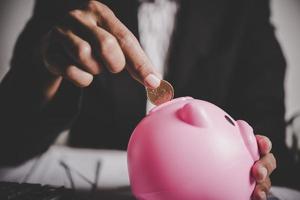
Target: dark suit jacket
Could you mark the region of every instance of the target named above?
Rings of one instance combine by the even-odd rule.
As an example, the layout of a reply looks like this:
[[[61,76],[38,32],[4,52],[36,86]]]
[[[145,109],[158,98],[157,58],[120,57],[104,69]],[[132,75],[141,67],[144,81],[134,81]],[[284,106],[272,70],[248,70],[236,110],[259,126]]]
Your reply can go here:
[[[254,128],[255,132],[268,136],[273,141],[273,150],[279,161],[279,165],[283,167],[286,162],[287,152],[284,143],[285,126],[284,117],[284,90],[283,86],[286,63],[274,34],[274,29],[269,20],[270,13],[268,0],[183,0],[177,18],[177,24],[170,51],[168,71],[164,78],[173,84],[176,97],[189,96],[209,101],[221,107],[237,119],[243,119],[249,122]],[[38,0],[32,17],[17,42],[10,69],[0,87],[0,114],[1,132],[0,147],[1,163],[6,164],[18,162],[45,151],[63,129],[70,128],[70,144],[74,146],[98,148],[108,148],[125,149],[132,130],[145,114],[146,97],[144,87],[130,77],[126,71],[116,75],[104,73],[96,77],[91,86],[82,90],[72,85],[68,81],[64,81],[54,100],[47,106],[42,106],[40,97],[41,81],[46,77],[41,61],[33,59],[36,48],[41,38],[63,15],[68,10],[79,6],[80,0]],[[130,30],[138,37],[137,16],[138,0],[107,0],[104,1]]]

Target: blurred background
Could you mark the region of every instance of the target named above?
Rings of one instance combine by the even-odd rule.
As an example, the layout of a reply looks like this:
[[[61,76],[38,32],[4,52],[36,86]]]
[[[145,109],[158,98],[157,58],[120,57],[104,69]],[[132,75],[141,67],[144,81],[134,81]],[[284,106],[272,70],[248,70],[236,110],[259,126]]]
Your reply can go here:
[[[296,160],[300,161],[300,71],[300,22],[300,0],[271,0],[271,4],[272,16],[271,20],[276,29],[276,34],[284,53],[287,63],[287,70],[285,82],[286,110],[286,119],[287,123],[286,136],[286,144],[293,150]],[[32,13],[35,0],[0,0],[0,46],[0,82],[9,68],[13,50],[16,41],[19,35]],[[126,152],[109,152],[103,151],[99,159],[99,152],[89,151],[89,157],[87,158],[85,152],[81,153],[75,152],[69,152],[65,149],[50,149],[50,153],[48,153],[48,157],[58,160],[68,157],[67,162],[72,166],[76,166],[78,171],[83,171],[89,173],[87,177],[93,177],[92,171],[95,169],[88,170],[91,162],[82,163],[80,158],[93,160],[97,159],[102,161],[102,169],[109,171],[109,173],[103,173],[100,184],[105,185],[121,187],[120,186],[128,185],[128,179],[126,167]],[[45,182],[49,183],[49,178],[53,178],[52,174],[45,175],[45,167],[54,168],[53,166],[49,167],[49,164],[54,162],[48,162],[39,168],[33,177],[31,174],[30,180],[27,175],[23,180],[27,180],[34,182],[42,177],[44,178]],[[2,174],[0,169],[0,174],[5,175],[4,177],[11,180],[20,181],[17,179],[19,171],[11,176],[6,170]],[[51,183],[61,185],[61,180],[54,179]],[[110,156],[114,162],[105,162]],[[73,163],[81,163],[81,165],[71,165]],[[114,166],[121,166],[122,170]],[[25,167],[31,168],[28,163]],[[279,194],[283,192],[279,190]],[[297,196],[292,194],[292,197]],[[83,187],[90,187],[88,185]],[[296,198],[289,198],[294,200]],[[64,137],[66,134],[62,134]]]
[[[286,141],[289,146],[295,148],[296,146],[300,147],[300,136],[300,117],[296,117],[300,112],[300,66],[299,68],[300,58],[299,54],[300,50],[300,27],[299,23],[300,19],[300,0],[271,0],[272,17],[272,21],[277,30],[276,33],[279,41],[286,57],[288,68],[286,75],[285,90],[286,88],[286,110],[287,108],[286,117],[287,121],[290,121],[290,125],[287,126]],[[0,80],[1,80],[9,68],[9,64],[16,39],[27,21],[31,16],[34,4],[34,0],[24,0],[20,1],[14,0],[0,0],[0,27],[2,27],[0,34],[0,42],[1,46],[0,53]],[[295,151],[299,152],[299,150],[295,149]],[[294,118],[294,120],[289,120]]]

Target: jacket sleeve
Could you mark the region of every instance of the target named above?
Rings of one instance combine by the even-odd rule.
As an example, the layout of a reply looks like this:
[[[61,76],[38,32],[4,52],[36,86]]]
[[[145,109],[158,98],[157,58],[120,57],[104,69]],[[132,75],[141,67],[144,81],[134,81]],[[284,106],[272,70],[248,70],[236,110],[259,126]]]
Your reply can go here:
[[[231,92],[229,96],[231,108],[234,112],[236,117],[248,121],[254,129],[255,134],[261,134],[269,137],[273,145],[272,150],[277,160],[277,169],[273,174],[273,183],[276,185],[290,184],[292,178],[287,176],[286,173],[292,173],[292,160],[285,143],[285,112],[284,89],[284,82],[286,66],[285,59],[275,35],[275,30],[270,21],[270,14],[269,1],[265,0],[250,1],[252,5],[249,7],[245,29],[245,33],[240,51],[239,62],[237,63]]]
[[[42,102],[42,94],[43,86],[49,75],[42,63],[35,55],[39,44],[44,34],[48,32],[52,26],[58,19],[60,13],[63,13],[64,1],[51,1],[41,0],[36,3],[34,14],[17,40],[14,51],[9,72],[5,76],[0,85],[0,165],[10,165],[17,164],[45,151],[53,142],[60,132],[69,126],[78,112],[80,108],[81,90],[77,88],[67,81],[63,81],[55,97],[50,103],[45,106]]]

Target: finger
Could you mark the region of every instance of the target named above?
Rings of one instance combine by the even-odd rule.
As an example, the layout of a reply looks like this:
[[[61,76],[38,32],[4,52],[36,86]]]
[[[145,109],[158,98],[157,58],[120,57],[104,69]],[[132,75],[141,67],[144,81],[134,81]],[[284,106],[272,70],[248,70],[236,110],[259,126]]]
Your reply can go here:
[[[115,73],[121,72],[124,68],[126,63],[126,60],[124,55],[118,42],[115,37],[105,30],[98,27],[93,28],[95,29],[91,29],[98,43],[97,47],[100,54],[110,72]]]
[[[66,65],[67,65],[71,62],[65,57],[65,53],[62,49],[61,45],[53,38],[51,33],[49,33],[44,43],[45,43],[42,49],[43,60],[46,67],[52,74],[58,76],[62,76]]]
[[[86,87],[90,85],[93,79],[93,75],[73,65],[69,65],[68,67],[67,65],[64,75],[64,77],[75,84],[76,86],[81,87]]]
[[[50,58],[47,65],[48,70],[53,74],[60,76],[62,76],[75,84],[76,86],[81,87],[87,87],[91,83],[93,79],[93,75],[86,72],[73,65],[69,64],[70,62],[67,61],[66,57],[62,56],[63,55],[55,54],[57,55],[50,56]]]
[[[47,61],[47,67],[49,71],[53,74],[58,76],[62,76],[75,84],[76,86],[81,87],[87,87],[91,83],[93,79],[93,75],[86,72],[73,65],[69,64],[68,63],[66,59],[62,56],[58,54],[52,56],[48,56],[51,58]]]
[[[50,41],[50,44],[46,50],[45,48],[45,63],[48,70],[53,74],[58,76],[62,76],[67,79],[74,83],[76,85],[80,87],[85,87],[89,85],[92,81],[94,77],[90,74],[86,72],[81,70],[77,67],[71,64],[72,63],[65,54],[62,50],[61,46],[56,43],[51,43]]]
[[[252,175],[255,179],[257,182],[261,182],[265,180],[276,168],[276,161],[274,156],[271,152],[263,157],[254,164],[252,168]]]
[[[105,30],[97,26],[96,19],[91,17],[89,13],[75,10],[69,13],[69,14],[77,23],[80,29],[86,29],[85,31],[79,30],[81,34],[84,32],[83,37],[86,37],[88,41],[89,41],[93,48],[97,50],[97,55],[99,55],[102,59],[109,71],[113,73],[117,73],[123,70],[125,66],[126,62],[125,57],[119,44],[115,37]]]
[[[266,200],[267,198],[267,194],[268,194],[271,187],[271,182],[269,178],[268,177],[265,181],[256,185],[252,195],[252,199],[255,200]]]
[[[151,62],[142,49],[140,45],[135,37],[121,22],[116,19],[116,23],[112,23],[110,24],[119,24],[112,28],[111,27],[111,32],[116,36],[125,55],[129,63],[127,66],[129,71],[134,78],[146,86],[152,88],[157,88],[160,84],[161,80],[158,74],[154,71],[154,67]]]
[[[157,88],[160,84],[161,79],[159,77],[152,64],[142,49],[138,41],[133,34],[129,31],[125,25],[121,23],[111,10],[106,6],[102,4],[97,2],[91,1],[88,5],[89,9],[94,13],[95,13],[99,23],[103,27],[111,33],[117,39],[124,54],[129,64],[127,65],[129,73],[137,80],[146,86],[153,88]]]
[[[91,74],[95,75],[100,73],[101,71],[101,63],[97,62],[93,55],[92,49],[88,42],[82,39],[71,31],[60,27],[56,27],[55,29],[59,39],[66,52],[71,59],[79,66],[83,69]]]
[[[259,149],[261,155],[263,156],[267,154],[271,151],[272,145],[272,144],[269,138],[265,136],[260,135],[256,135],[256,137]]]

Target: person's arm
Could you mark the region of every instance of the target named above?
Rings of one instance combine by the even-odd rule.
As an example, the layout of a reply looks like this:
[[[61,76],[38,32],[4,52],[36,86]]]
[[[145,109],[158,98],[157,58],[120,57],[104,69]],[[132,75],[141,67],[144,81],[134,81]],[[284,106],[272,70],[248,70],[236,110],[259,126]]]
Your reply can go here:
[[[46,150],[62,130],[68,126],[79,110],[79,100],[81,96],[81,89],[74,86],[70,83],[54,76],[49,73],[42,62],[37,53],[38,46],[43,34],[46,30],[41,30],[47,26],[46,22],[41,26],[42,20],[38,20],[35,15],[28,23],[19,38],[16,44],[14,54],[11,63],[11,68],[2,81],[0,85],[0,158],[0,165],[10,165],[17,164]],[[53,87],[57,87],[58,91],[53,96]]]
[[[270,14],[269,1],[265,0],[263,1],[258,0],[254,1],[249,1],[249,8],[244,29],[242,44],[240,50],[239,61],[236,65],[231,91],[229,95],[229,101],[230,109],[235,117],[247,120],[253,127],[255,132],[267,136],[272,142],[273,146],[272,151],[278,163],[278,167],[272,175],[272,182],[276,185],[281,185],[285,184],[283,176],[279,176],[284,168],[288,165],[288,154],[285,145],[285,125],[284,82],[286,63],[284,57],[275,35],[274,28],[270,22]]]
[[[138,41],[130,31],[115,15],[112,10],[102,3],[93,0],[85,1],[41,0],[37,2],[34,16],[20,37],[15,50],[11,68],[1,84],[0,89],[1,122],[5,125],[1,129],[0,152],[0,164],[8,164],[21,161],[46,150],[60,131],[68,125],[76,114],[79,108],[81,88],[89,86],[93,80],[93,76],[99,74],[106,69],[115,74],[126,68],[132,77],[147,87],[156,88],[160,83],[159,75],[155,72],[152,64],[142,49]]]

